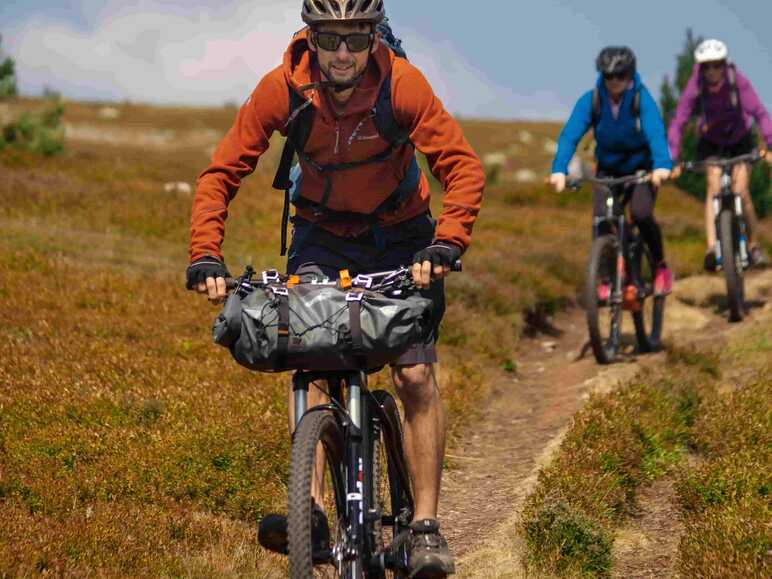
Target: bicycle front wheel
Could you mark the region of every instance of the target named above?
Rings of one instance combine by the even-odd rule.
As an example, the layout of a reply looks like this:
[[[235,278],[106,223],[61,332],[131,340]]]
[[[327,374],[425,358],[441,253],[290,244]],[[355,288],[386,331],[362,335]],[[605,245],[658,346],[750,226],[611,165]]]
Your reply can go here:
[[[734,322],[740,321],[744,318],[745,309],[744,298],[745,292],[744,283],[743,266],[739,249],[740,233],[736,217],[731,209],[725,207],[719,215],[719,230],[722,258],[722,265],[726,282],[729,311],[729,321]]]
[[[316,411],[308,414],[302,419],[295,432],[293,439],[288,494],[289,573],[293,579],[305,579],[309,577],[350,577],[348,564],[340,554],[345,552],[347,535],[344,463],[344,437],[341,427],[331,411]],[[314,489],[324,498],[319,505],[326,515],[330,532],[330,547],[322,550],[313,541],[314,516],[314,501],[311,494]]]
[[[639,300],[640,306],[638,310],[633,312],[633,318],[635,329],[638,351],[642,353],[654,352],[659,350],[660,346],[665,303],[665,296],[654,296],[654,280],[656,269],[656,265],[647,246],[639,241],[632,253],[631,260],[632,269],[639,289]]]
[[[368,577],[374,579],[407,577],[407,546],[406,542],[408,526],[413,514],[413,503],[410,487],[410,481],[403,449],[401,422],[396,402],[391,394],[381,390],[372,392],[369,402],[371,408],[367,411],[370,418],[367,428],[368,454],[365,472],[367,483],[366,491],[368,528],[367,533],[367,552],[372,556]]]
[[[591,249],[585,291],[585,301],[590,343],[597,362],[601,364],[609,364],[616,358],[620,348],[621,336],[622,301],[614,294],[619,273],[617,265],[618,249],[618,240],[609,234],[598,238],[594,241]]]

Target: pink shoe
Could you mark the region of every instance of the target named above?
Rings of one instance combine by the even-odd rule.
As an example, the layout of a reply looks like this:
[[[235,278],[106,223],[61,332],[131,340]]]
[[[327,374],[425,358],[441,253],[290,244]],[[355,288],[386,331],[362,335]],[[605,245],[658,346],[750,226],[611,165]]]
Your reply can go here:
[[[659,297],[668,295],[672,293],[673,281],[673,275],[671,270],[665,265],[661,265],[657,269],[654,282],[654,295]]]
[[[608,302],[610,295],[611,291],[611,287],[609,283],[600,283],[597,288],[597,297],[599,302]]]

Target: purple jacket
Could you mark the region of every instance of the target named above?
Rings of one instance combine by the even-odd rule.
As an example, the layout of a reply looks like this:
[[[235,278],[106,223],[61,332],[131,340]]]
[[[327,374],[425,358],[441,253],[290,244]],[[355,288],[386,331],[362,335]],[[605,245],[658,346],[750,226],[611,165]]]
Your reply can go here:
[[[731,105],[729,81],[725,77],[724,86],[717,94],[706,96],[704,105],[706,110],[702,112],[697,122],[698,129],[703,138],[718,145],[734,145],[751,129],[754,118],[768,148],[772,149],[772,120],[749,80],[736,69],[736,83],[739,101],[740,111],[733,114]],[[676,160],[679,156],[683,129],[688,122],[701,95],[699,86],[700,64],[695,64],[692,75],[680,97],[675,115],[668,130],[668,142],[672,158]]]

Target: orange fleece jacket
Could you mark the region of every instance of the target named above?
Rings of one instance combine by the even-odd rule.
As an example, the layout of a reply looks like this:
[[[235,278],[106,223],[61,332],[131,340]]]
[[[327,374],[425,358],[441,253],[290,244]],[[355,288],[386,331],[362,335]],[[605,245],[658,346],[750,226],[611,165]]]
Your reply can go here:
[[[462,133],[460,126],[447,112],[420,71],[407,61],[396,57],[387,47],[381,44],[371,57],[365,74],[342,112],[336,115],[327,95],[315,90],[304,93],[316,108],[313,125],[305,150],[315,162],[322,164],[348,162],[367,158],[386,149],[388,145],[377,133],[371,115],[381,84],[391,72],[392,101],[396,123],[410,132],[410,141],[385,161],[331,174],[333,185],[328,204],[332,210],[370,213],[390,196],[407,171],[416,148],[426,155],[431,171],[444,188],[443,210],[438,220],[436,239],[453,243],[465,250],[469,246],[473,225],[480,208],[485,178],[481,163]],[[308,29],[297,34],[284,56],[284,63],[265,76],[239,111],[234,124],[214,152],[212,163],[199,177],[192,211],[189,253],[191,261],[206,255],[220,256],[228,205],[237,193],[242,179],[253,172],[260,157],[268,149],[270,136],[276,131],[286,136],[285,124],[289,113],[288,86],[297,91],[300,86],[320,80],[321,74],[312,53],[308,49]],[[430,191],[426,177],[422,174],[418,187],[395,212],[381,215],[379,221],[383,226],[398,223],[425,212],[429,206]],[[322,196],[324,179],[302,161],[303,179],[300,191],[302,196],[318,202]],[[355,236],[366,232],[367,224],[320,221],[319,225],[339,236]],[[308,209],[298,209],[298,214],[311,221],[319,220]]]

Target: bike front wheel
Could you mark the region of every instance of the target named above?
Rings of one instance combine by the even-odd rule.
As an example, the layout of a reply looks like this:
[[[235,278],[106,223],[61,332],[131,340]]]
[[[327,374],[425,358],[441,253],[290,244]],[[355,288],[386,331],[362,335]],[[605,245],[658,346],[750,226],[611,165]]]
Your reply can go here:
[[[729,311],[729,321],[734,322],[742,321],[745,313],[745,294],[743,268],[742,260],[739,248],[740,233],[737,219],[732,209],[724,208],[719,215],[719,241],[721,245],[722,265],[726,282]]]
[[[601,364],[609,364],[618,356],[621,340],[622,306],[621,301],[615,294],[615,290],[618,286],[617,279],[621,272],[617,264],[618,252],[618,240],[609,234],[597,238],[593,243],[590,254],[584,298],[587,318],[590,343],[597,362]]]
[[[351,563],[343,556],[347,547],[344,457],[344,438],[342,429],[333,413],[327,410],[311,412],[303,417],[294,434],[291,458],[288,497],[289,573],[292,579],[305,579],[309,577],[356,577],[350,568]],[[319,546],[313,544],[314,508],[312,493],[314,489],[325,498],[320,506],[329,522],[330,547],[320,551]]]
[[[654,295],[654,281],[656,270],[656,265],[647,246],[639,241],[631,256],[631,266],[638,286],[639,304],[638,310],[633,312],[633,318],[635,329],[638,351],[642,353],[654,352],[660,350],[665,301],[665,297]]]

